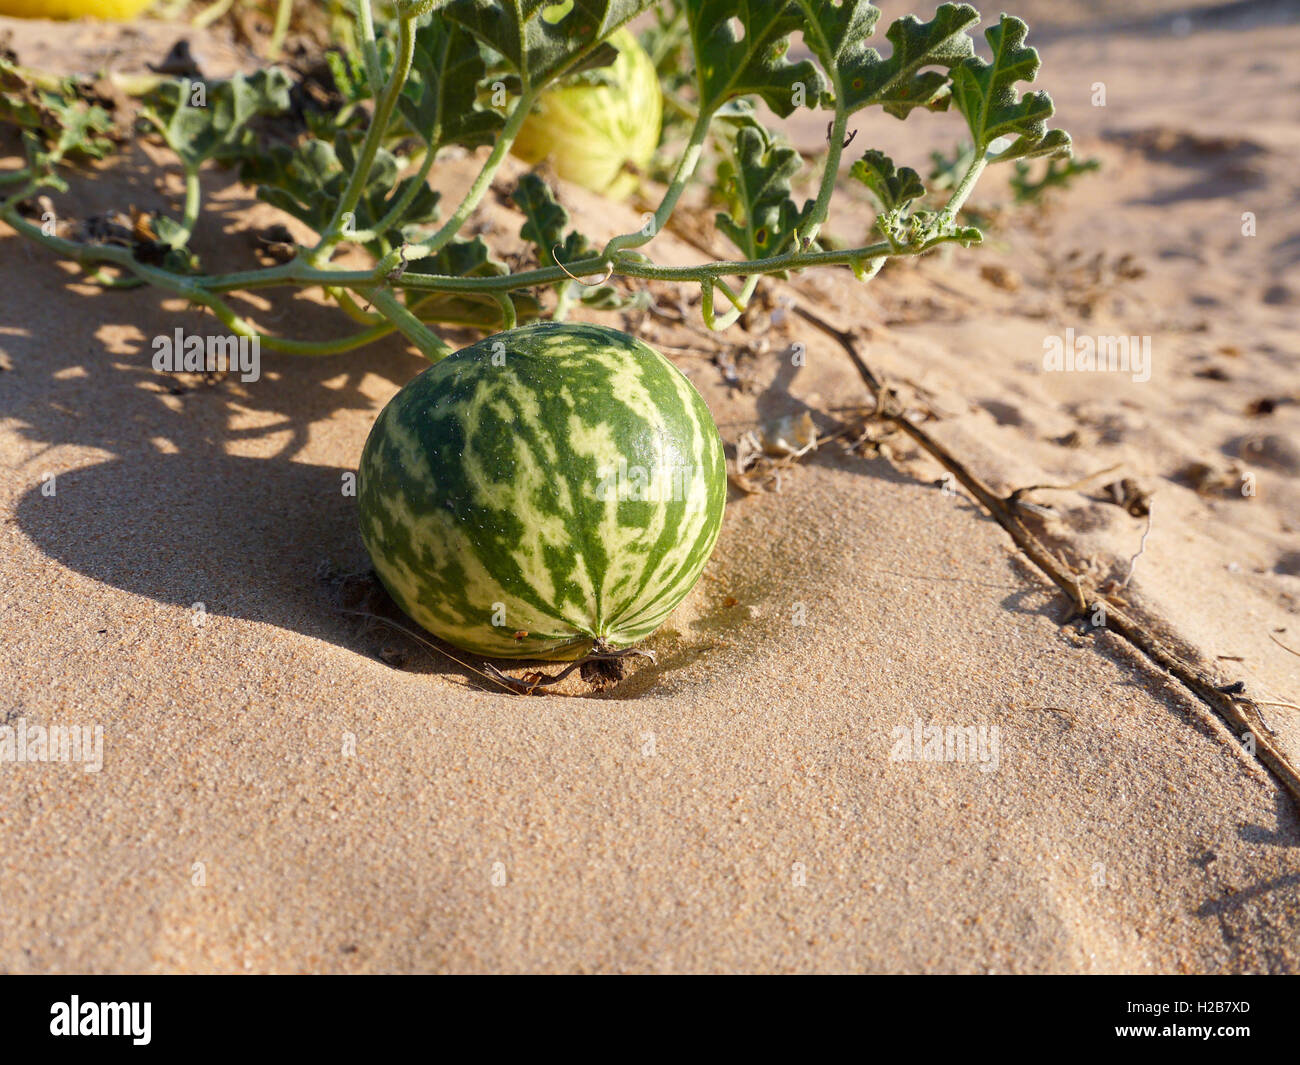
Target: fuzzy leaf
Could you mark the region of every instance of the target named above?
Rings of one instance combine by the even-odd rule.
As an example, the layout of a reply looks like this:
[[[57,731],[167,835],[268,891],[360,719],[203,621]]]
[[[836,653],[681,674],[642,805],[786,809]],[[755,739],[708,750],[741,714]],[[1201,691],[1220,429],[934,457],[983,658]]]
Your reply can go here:
[[[579,298],[583,305],[596,310],[607,311],[614,311],[642,305],[645,301],[645,295],[639,292],[628,296],[612,285],[600,285],[595,287],[584,289]]]
[[[360,55],[331,49],[325,53],[324,58],[331,75],[335,91],[342,97],[344,104],[354,104],[372,99],[365,65]]]
[[[1067,187],[1077,177],[1100,168],[1100,161],[1095,158],[1080,162],[1072,158],[1049,158],[1045,170],[1039,178],[1031,180],[1031,166],[1027,162],[1017,161],[1014,176],[1009,180],[1017,203],[1030,203],[1038,201],[1047,190],[1053,187]]]
[[[23,73],[0,53],[0,122],[10,123],[24,131],[29,165],[37,172],[48,172],[65,158],[73,155],[97,159],[105,157],[115,148],[111,137],[115,132],[111,117],[102,107],[84,102],[74,79],[63,79],[54,90],[38,88],[29,83]]]
[[[419,300],[417,312],[421,320],[489,330],[501,328],[503,321],[501,305],[489,294],[463,292],[438,292]],[[495,277],[508,273],[507,265],[491,258],[489,249],[480,237],[465,241],[453,241],[420,263],[421,271],[437,275],[457,277]],[[519,322],[534,319],[540,315],[540,305],[534,297],[522,292],[510,293]]]
[[[862,159],[853,164],[850,174],[867,186],[875,195],[885,210],[900,208],[923,196],[926,190],[917,172],[908,166],[898,169],[890,158],[880,151],[872,149],[866,152]]]
[[[943,109],[948,103],[948,71],[974,54],[974,44],[966,31],[979,22],[979,12],[967,4],[941,4],[932,20],[924,23],[910,14],[893,22],[885,34],[893,49],[887,60],[868,44],[881,12],[864,0],[799,0],[808,20],[804,38],[828,71],[838,105],[850,114],[870,105],[880,105],[889,113],[904,119],[913,108]],[[943,71],[923,69],[943,66]]]
[[[537,89],[562,74],[588,67],[595,52],[607,63],[614,61],[615,50],[601,47],[603,41],[637,15],[651,6],[654,0],[566,0],[565,4],[550,0],[452,0],[442,8],[439,17],[456,23],[501,56],[519,78],[523,89]]]
[[[343,128],[365,128],[369,121],[374,98],[365,61],[360,51],[346,51],[340,48],[330,48],[323,56],[329,77],[312,73],[299,82],[299,88],[307,90],[303,95],[302,119],[311,135],[329,141]],[[377,65],[381,78],[390,74],[396,61],[396,43],[392,34],[384,34],[382,23],[376,45]]]
[[[1035,91],[1018,96],[1015,84],[1020,81],[1032,82],[1041,66],[1037,50],[1023,45],[1028,31],[1024,21],[1004,14],[998,25],[989,28],[985,34],[994,56],[991,63],[975,57],[966,60],[953,71],[952,93],[955,104],[966,118],[978,152],[982,155],[996,139],[1004,137],[1017,137],[1011,147],[993,158],[1001,160],[1068,151],[1069,138],[1057,132],[1047,144],[1047,120],[1054,112],[1052,100],[1045,91]]]
[[[503,124],[502,115],[477,106],[478,89],[488,70],[476,39],[464,28],[435,19],[417,31],[413,71],[399,100],[403,116],[432,151],[453,143],[472,148],[490,142]]]
[[[467,241],[453,241],[441,248],[436,254],[422,262],[421,266],[431,273],[438,275],[463,277],[468,276],[484,277],[491,276],[501,276],[509,272],[505,264],[491,258],[489,249],[480,236]]]
[[[555,198],[551,190],[536,173],[522,175],[512,195],[512,200],[526,217],[521,232],[521,237],[537,246],[539,263],[543,266],[556,265],[557,261],[565,265],[595,254],[595,250],[587,238],[575,231],[565,232],[571,221],[567,211]]]
[[[716,215],[716,226],[750,259],[765,258],[785,251],[800,221],[801,212],[791,198],[791,180],[800,168],[801,160],[797,151],[788,145],[775,142],[761,126],[754,123],[738,128],[730,159],[719,163],[719,176],[730,211]]]
[[[193,82],[187,80],[162,83],[148,101],[143,112],[161,131],[168,144],[187,166],[197,167],[205,159],[236,160],[251,154],[255,138],[247,123],[255,116],[284,114],[289,109],[291,80],[286,72],[273,67],[248,76],[238,75],[227,81]],[[202,89],[202,106],[195,106],[196,93]]]
[[[258,197],[299,219],[319,233],[329,225],[355,162],[355,147],[345,132],[340,134],[333,144],[310,138],[294,148],[278,145],[245,161],[240,179],[257,186]],[[416,179],[416,175],[399,181],[400,164],[393,154],[380,148],[357,206],[351,230],[359,231],[373,228]],[[390,244],[400,243],[407,228],[431,222],[436,218],[439,195],[426,185],[418,191],[401,221],[404,230],[378,235]],[[381,255],[384,250],[376,240],[371,248]]]
[[[241,170],[241,181],[256,186],[258,198],[297,218],[319,233],[328,225],[342,184],[340,177],[342,170],[333,146],[321,140],[309,139],[294,148],[276,144],[266,152],[246,160]]]
[[[729,100],[742,95],[759,95],[778,116],[789,117],[803,97],[810,106],[824,89],[824,79],[809,59],[792,65],[786,58],[792,32],[802,29],[804,24],[798,4],[781,0],[684,0],[690,34],[693,45],[700,112],[710,114]],[[740,23],[744,36],[738,36],[730,20],[735,19]]]
[[[417,316],[423,321],[439,323],[448,326],[473,329],[486,333],[498,331],[505,325],[501,305],[489,298],[469,293],[448,293],[418,304]],[[541,304],[534,296],[520,292],[510,293],[518,324],[537,320],[541,315]]]
[[[1017,139],[1006,149],[990,156],[989,162],[999,162],[1043,157],[1054,158],[1069,158],[1072,151],[1072,140],[1067,132],[1057,129],[1047,131],[1039,140],[1033,140],[1023,136]]]

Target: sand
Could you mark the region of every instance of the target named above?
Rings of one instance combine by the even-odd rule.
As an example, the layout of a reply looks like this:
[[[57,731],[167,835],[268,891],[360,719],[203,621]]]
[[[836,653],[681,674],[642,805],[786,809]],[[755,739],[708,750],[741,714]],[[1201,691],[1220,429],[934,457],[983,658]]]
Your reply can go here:
[[[263,381],[177,384],[149,367],[148,339],[203,319],[157,292],[96,292],[47,254],[0,229],[0,528],[0,717],[10,724],[102,727],[103,766],[0,763],[0,972],[300,972],[1294,972],[1300,964],[1300,824],[1295,803],[1203,704],[1108,631],[1084,633],[1065,602],[964,492],[943,490],[939,466],[894,438],[867,456],[830,442],[784,475],[780,493],[733,493],[719,547],[699,587],[651,643],[659,658],[603,694],[576,683],[548,698],[508,696],[439,656],[340,613],[327,574],[365,570],[352,499],[340,490],[379,408],[421,365],[398,341],[327,360],[267,357]],[[1062,123],[1104,168],[1044,211],[1008,212],[988,246],[890,269],[868,287],[827,271],[772,288],[773,306],[799,303],[840,326],[865,327],[864,353],[908,400],[938,415],[926,427],[1000,491],[1121,469],[1081,488],[1032,496],[1055,509],[1039,533],[1103,575],[1124,576],[1148,524],[1103,499],[1102,484],[1130,476],[1154,499],[1147,542],[1126,591],[1132,608],[1179,639],[1209,669],[1272,702],[1300,702],[1300,660],[1269,637],[1300,649],[1300,471],[1242,450],[1244,438],[1300,439],[1295,196],[1300,147],[1288,79],[1300,32],[1270,5],[1178,35],[1115,4],[1108,29],[1061,5],[1028,6]],[[782,415],[810,411],[824,431],[849,422],[868,395],[840,348],[789,312],[723,338],[749,386],[730,388],[698,332],[651,320],[640,324],[701,388],[728,442]],[[1151,335],[1152,380],[1042,372],[1043,337],[1065,331]],[[247,256],[246,232],[278,218],[217,172],[205,178],[221,217],[197,242],[213,265]],[[73,194],[77,211],[161,203],[176,190],[136,182],[149,147],[134,145],[125,165]],[[859,135],[918,166],[955,135],[950,115],[906,123],[876,116]],[[339,319],[307,298],[263,304],[248,309],[301,336],[332,336]],[[925,726],[972,730],[980,745],[962,761],[921,759]],[[567,205],[598,238],[634,217],[564,188]],[[1265,709],[1285,752],[1300,756],[1300,710]],[[508,247],[518,220],[495,201],[482,214],[490,238]],[[1196,491],[1181,471],[1197,461],[1229,474],[1229,489]],[[664,261],[698,260],[701,251],[669,232],[654,247]],[[1104,256],[1096,277],[1071,275],[1065,256]],[[437,183],[464,184],[472,161],[460,160]],[[797,341],[809,354],[797,373],[782,356]],[[867,216],[848,205],[838,225],[848,233]],[[1259,416],[1246,409],[1264,397],[1290,400]],[[1007,200],[999,176],[976,201]],[[1258,236],[1240,235],[1245,210],[1256,212]],[[1256,494],[1240,495],[1240,473],[1255,473]],[[1107,107],[1089,102],[1096,81],[1106,82]],[[815,145],[816,122],[789,131]],[[1142,276],[1115,277],[1126,254]]]

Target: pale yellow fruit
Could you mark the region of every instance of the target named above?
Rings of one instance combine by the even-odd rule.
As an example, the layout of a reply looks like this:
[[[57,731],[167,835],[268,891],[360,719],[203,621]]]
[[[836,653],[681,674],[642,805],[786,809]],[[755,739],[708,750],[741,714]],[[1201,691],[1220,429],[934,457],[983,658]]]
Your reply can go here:
[[[128,20],[136,17],[152,4],[154,0],[0,0],[0,15],[26,18],[75,19],[86,17],[116,20]]]
[[[626,198],[639,184],[635,171],[647,168],[658,144],[662,117],[662,95],[654,64],[631,32],[622,28],[608,39],[619,53],[612,66],[596,73],[601,84],[590,84],[580,76],[545,91],[511,148],[514,155],[532,165],[548,159],[560,177],[616,199]]]

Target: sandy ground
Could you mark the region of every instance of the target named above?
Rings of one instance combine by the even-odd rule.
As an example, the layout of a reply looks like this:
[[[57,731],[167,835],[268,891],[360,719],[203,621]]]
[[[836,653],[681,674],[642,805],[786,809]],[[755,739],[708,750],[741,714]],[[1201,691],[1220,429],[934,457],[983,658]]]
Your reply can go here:
[[[702,583],[653,642],[660,660],[599,697],[523,698],[488,692],[473,674],[339,614],[320,572],[363,569],[353,501],[339,490],[381,405],[421,364],[396,342],[330,360],[269,359],[257,384],[176,382],[150,369],[148,339],[204,320],[156,292],[99,293],[40,250],[0,232],[0,315],[0,716],[9,724],[102,726],[104,767],[0,763],[0,971],[923,971],[936,972],[1295,971],[1300,965],[1300,825],[1294,803],[1200,702],[1106,631],[1083,634],[1066,606],[973,502],[938,485],[939,467],[895,442],[872,458],[825,446],[786,476],[780,493],[733,495],[719,547]],[[1128,586],[1130,604],[1184,640],[1203,663],[1272,702],[1299,700],[1300,647],[1299,371],[1295,352],[1300,144],[1292,103],[1300,29],[1267,3],[1169,26],[1185,5],[1109,5],[1110,30],[1059,4],[1027,7],[1063,124],[1104,168],[1045,211],[1003,212],[985,247],[888,269],[869,288],[827,271],[772,290],[843,326],[865,327],[865,354],[907,397],[938,415],[927,427],[998,488],[1067,483],[1118,466],[1082,489],[1035,494],[1054,509],[1039,531],[1104,574],[1124,576],[1148,523],[1105,500],[1101,485],[1129,476],[1153,499],[1149,534]],[[710,401],[725,438],[804,410],[829,430],[867,397],[842,351],[790,315],[727,335],[746,388],[730,388],[693,331],[646,325]],[[1064,332],[1152,336],[1152,379],[1042,372],[1043,338]],[[220,222],[197,239],[211,264],[248,255],[246,232],[275,218],[221,174],[207,178]],[[82,215],[127,202],[161,207],[176,190],[139,179],[149,149],[136,144],[120,167],[64,202]],[[858,135],[918,167],[956,135],[952,115],[874,119]],[[979,756],[962,761],[900,759],[922,725],[976,729]],[[246,309],[299,336],[331,336],[339,320],[307,299],[263,302]],[[627,221],[617,212],[567,189],[568,206],[597,238]],[[1272,706],[1266,716],[1284,750],[1300,756],[1300,711]],[[502,242],[518,221],[493,202],[479,220]],[[666,233],[656,257],[687,262],[699,251]],[[976,202],[1006,201],[1003,177],[990,173]],[[784,352],[804,343],[808,364],[794,372]],[[438,180],[450,190],[468,174],[464,161]],[[864,217],[847,193],[843,232]],[[1257,236],[1241,235],[1242,212],[1255,212]],[[789,130],[814,147],[817,122]]]

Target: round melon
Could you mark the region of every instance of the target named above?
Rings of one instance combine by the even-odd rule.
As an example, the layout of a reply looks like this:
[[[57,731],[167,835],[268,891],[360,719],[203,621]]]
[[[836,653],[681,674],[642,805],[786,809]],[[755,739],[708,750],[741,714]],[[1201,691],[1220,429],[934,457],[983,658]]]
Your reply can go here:
[[[0,15],[29,18],[72,19],[87,17],[115,20],[129,20],[139,15],[152,4],[154,0],[0,0]]]
[[[583,72],[545,91],[514,141],[510,151],[531,166],[548,159],[560,177],[615,199],[624,199],[636,189],[639,179],[628,167],[643,171],[649,166],[658,145],[662,122],[662,93],[654,62],[626,27],[611,35],[607,42],[619,52],[611,66]]]
[[[716,542],[723,516],[727,487],[722,443],[710,412],[694,386],[660,353],[628,334],[592,324],[539,323],[488,337],[436,363],[401,389],[382,411],[366,442],[358,473],[361,534],[380,579],[402,609],[424,628],[459,648],[494,657],[572,660],[596,648],[623,649],[650,635],[696,583]]]

